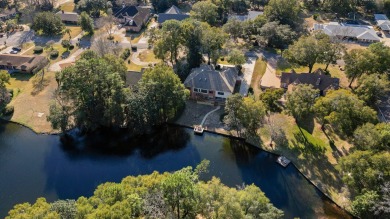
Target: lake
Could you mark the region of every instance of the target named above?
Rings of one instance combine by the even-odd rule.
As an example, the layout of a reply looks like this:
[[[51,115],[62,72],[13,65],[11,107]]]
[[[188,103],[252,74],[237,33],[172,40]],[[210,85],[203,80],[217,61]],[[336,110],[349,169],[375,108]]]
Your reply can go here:
[[[87,137],[74,134],[74,142],[63,144],[58,135],[37,135],[29,129],[16,124],[0,121],[0,218],[4,218],[15,203],[33,202],[39,197],[44,197],[49,201],[54,201],[58,199],[76,199],[80,196],[91,196],[98,185],[104,182],[120,182],[122,178],[130,175],[149,174],[155,171],[175,171],[187,166],[196,166],[201,160],[206,159],[210,161],[209,173],[205,177],[205,181],[214,176],[219,177],[223,183],[229,186],[234,186],[253,183],[261,189],[276,207],[284,211],[286,218],[298,217],[303,218],[346,218],[350,217],[346,212],[336,206],[305,179],[293,165],[284,168],[275,162],[276,156],[239,141],[216,134],[206,133],[202,136],[194,135],[191,129],[170,126],[163,128],[154,134],[140,138],[131,138],[121,131],[113,132],[101,132]]]

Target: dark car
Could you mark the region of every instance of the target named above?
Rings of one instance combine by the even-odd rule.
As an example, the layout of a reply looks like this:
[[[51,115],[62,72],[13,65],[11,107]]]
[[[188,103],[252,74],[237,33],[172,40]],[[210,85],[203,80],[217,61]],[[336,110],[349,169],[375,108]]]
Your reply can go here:
[[[19,53],[22,49],[19,47],[12,47],[12,50],[17,51],[19,51]]]

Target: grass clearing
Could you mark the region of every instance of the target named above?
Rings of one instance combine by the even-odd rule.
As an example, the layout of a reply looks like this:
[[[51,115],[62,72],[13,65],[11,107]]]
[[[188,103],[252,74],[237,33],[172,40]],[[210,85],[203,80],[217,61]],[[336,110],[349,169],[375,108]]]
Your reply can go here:
[[[257,59],[255,65],[253,74],[250,86],[251,87],[253,88],[254,96],[257,97],[258,97],[261,92],[260,83],[261,79],[265,73],[267,66],[267,62],[261,59]]]
[[[74,12],[75,10],[75,4],[72,0],[71,2],[67,2],[63,4],[60,6],[60,10],[62,10],[66,12]]]
[[[145,66],[141,66],[134,63],[130,61],[130,64],[129,61],[131,59],[129,59],[125,61],[127,68],[129,71],[141,71],[141,69]]]
[[[79,26],[75,26],[67,25],[66,24],[65,29],[70,29],[71,31],[70,35],[72,39],[79,35],[82,31],[81,27]],[[69,35],[67,34],[63,34],[62,38],[60,39],[63,40],[69,40]]]
[[[335,167],[339,158],[346,155],[351,145],[346,141],[339,138],[327,128],[325,133],[321,130],[321,126],[317,123],[313,117],[309,116],[300,122],[299,126],[292,117],[281,114],[275,114],[271,116],[273,121],[278,121],[279,125],[283,131],[288,144],[269,147],[270,137],[270,132],[267,127],[260,128],[260,137],[263,143],[263,148],[285,156],[290,159],[298,168],[304,174],[315,184],[341,206],[348,206],[349,202],[348,195],[344,194],[345,188],[342,187],[343,184],[339,173]]]
[[[146,50],[139,53],[138,58],[141,60],[139,61],[146,62],[150,62],[157,63],[161,61],[161,60],[156,58],[152,50]]]
[[[130,34],[126,34],[126,38],[132,43],[130,44],[137,44],[142,37],[143,37],[143,33],[132,33]]]

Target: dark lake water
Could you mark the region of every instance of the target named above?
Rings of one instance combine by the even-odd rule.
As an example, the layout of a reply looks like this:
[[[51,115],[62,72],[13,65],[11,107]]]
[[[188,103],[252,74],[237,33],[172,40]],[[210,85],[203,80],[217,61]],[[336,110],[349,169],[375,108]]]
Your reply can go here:
[[[87,137],[77,137],[74,143],[68,144],[61,143],[58,136],[38,135],[28,129],[12,123],[0,122],[0,218],[4,217],[14,204],[25,202],[33,202],[39,197],[45,197],[49,201],[60,199],[76,199],[80,196],[91,196],[96,186],[107,181],[120,182],[123,177],[130,175],[148,174],[156,170],[160,172],[178,170],[187,166],[195,166],[203,159],[210,160],[210,172],[204,179],[208,179],[213,175],[218,176],[225,185],[233,186],[253,183],[261,188],[274,205],[285,212],[286,218],[298,217],[303,218],[345,218],[350,216],[327,199],[301,175],[293,165],[284,168],[275,163],[276,157],[257,148],[229,138],[214,134],[206,133],[202,136],[195,136],[190,129],[175,127],[168,127],[151,136],[140,139],[130,139],[122,133],[102,133]]]

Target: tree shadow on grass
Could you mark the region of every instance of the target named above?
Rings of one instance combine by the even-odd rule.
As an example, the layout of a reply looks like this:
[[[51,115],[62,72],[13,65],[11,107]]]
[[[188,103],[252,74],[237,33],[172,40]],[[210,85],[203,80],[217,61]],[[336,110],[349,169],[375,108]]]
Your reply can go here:
[[[14,80],[25,81],[29,81],[33,75],[28,73],[13,73],[9,75],[11,76],[9,77],[16,79]]]

